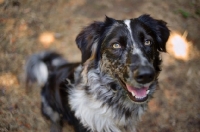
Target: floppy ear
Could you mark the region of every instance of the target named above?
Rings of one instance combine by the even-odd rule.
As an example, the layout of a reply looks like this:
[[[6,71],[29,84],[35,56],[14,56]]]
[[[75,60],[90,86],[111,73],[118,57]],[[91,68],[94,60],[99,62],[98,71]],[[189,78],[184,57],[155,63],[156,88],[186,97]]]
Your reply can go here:
[[[154,33],[156,37],[157,45],[158,43],[157,47],[158,51],[166,52],[166,43],[168,39],[170,34],[170,30],[168,29],[166,25],[167,23],[161,20],[158,20],[154,19],[148,15],[143,15],[139,17],[138,20],[150,28]]]
[[[82,63],[83,63],[95,54],[96,51],[95,51],[97,47],[97,41],[99,37],[101,28],[102,28],[103,24],[103,22],[95,22],[90,25],[86,27],[80,32],[76,38],[76,43],[78,47],[81,51],[82,55]]]
[[[107,27],[110,27],[115,21],[115,20],[106,16],[105,21],[103,22],[95,22],[86,27],[80,32],[76,38],[76,43],[78,47],[81,51],[82,55],[82,64],[87,60],[90,58],[95,57],[96,53],[99,52],[96,50],[101,48],[100,47],[101,45],[99,44],[104,36],[104,32],[110,28]],[[104,31],[104,27],[106,27],[105,29]],[[97,58],[99,57],[98,55]]]

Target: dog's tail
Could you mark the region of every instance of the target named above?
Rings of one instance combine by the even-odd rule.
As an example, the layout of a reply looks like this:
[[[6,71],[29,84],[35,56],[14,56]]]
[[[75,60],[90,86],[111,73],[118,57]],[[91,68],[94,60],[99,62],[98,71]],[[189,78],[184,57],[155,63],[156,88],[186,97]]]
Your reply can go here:
[[[55,68],[63,64],[67,63],[67,61],[59,54],[55,52],[51,51],[46,51],[42,52],[39,53],[31,55],[29,58],[26,63],[25,68],[25,74],[26,88],[29,88],[33,83],[37,83],[41,86],[43,86],[47,81],[49,74],[49,73],[53,72]]]

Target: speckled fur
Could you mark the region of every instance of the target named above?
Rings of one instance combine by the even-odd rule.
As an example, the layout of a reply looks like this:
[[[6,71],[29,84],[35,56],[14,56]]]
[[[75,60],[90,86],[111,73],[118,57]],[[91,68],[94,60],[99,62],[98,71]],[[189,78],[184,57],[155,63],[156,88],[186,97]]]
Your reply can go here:
[[[36,58],[37,61],[27,61],[46,64],[48,69],[48,79],[43,88],[42,93],[42,101],[43,105],[42,112],[46,116],[53,122],[53,130],[57,131],[61,131],[62,122],[65,120],[73,126],[76,132],[136,132],[136,126],[142,114],[146,111],[148,102],[152,97],[157,85],[157,78],[159,74],[161,61],[159,54],[161,52],[165,52],[165,45],[169,35],[169,31],[164,21],[151,18],[149,15],[143,15],[137,18],[126,20],[117,20],[107,17],[104,22],[94,22],[82,30],[78,35],[76,39],[76,43],[82,54],[82,58],[81,65],[77,64],[71,64],[66,62],[61,64],[57,61],[50,54],[46,54],[46,59],[53,64],[46,63],[43,59]],[[150,91],[147,100],[140,102],[136,102],[128,96],[129,92],[124,84],[128,84],[139,89],[147,86]],[[134,73],[140,66],[146,66],[151,68],[155,71],[155,75],[150,82],[143,84],[135,80]],[[33,81],[37,80],[39,82],[34,70],[34,66],[39,66],[36,64],[27,64],[27,73],[33,73],[33,75],[29,75],[27,74],[28,80]],[[113,44],[117,42],[122,46],[118,49],[113,48]],[[152,41],[151,45],[145,45],[144,42],[147,39]],[[61,56],[59,56],[58,60],[63,60]],[[43,57],[45,58],[45,52]],[[60,124],[55,123],[60,122]]]

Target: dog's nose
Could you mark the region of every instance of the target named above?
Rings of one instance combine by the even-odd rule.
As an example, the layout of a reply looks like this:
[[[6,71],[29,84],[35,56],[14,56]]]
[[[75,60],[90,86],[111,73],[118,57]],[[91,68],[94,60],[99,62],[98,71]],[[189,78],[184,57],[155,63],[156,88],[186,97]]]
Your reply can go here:
[[[134,76],[135,80],[139,83],[145,84],[150,82],[154,80],[155,76],[155,72],[153,68],[149,66],[139,66],[135,72],[134,71]]]

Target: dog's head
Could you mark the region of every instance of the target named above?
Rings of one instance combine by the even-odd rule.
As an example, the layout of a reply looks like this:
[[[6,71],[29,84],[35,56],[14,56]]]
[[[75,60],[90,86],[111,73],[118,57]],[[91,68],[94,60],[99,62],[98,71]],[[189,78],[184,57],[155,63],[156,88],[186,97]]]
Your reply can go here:
[[[123,91],[125,91],[130,99],[135,102],[139,103],[146,102],[152,93],[157,81],[157,77],[159,73],[160,69],[159,67],[161,62],[159,52],[166,52],[165,46],[169,36],[169,30],[166,26],[165,22],[161,20],[157,20],[152,18],[148,15],[143,15],[137,18],[126,20],[116,20],[112,18],[106,17],[105,22],[95,22],[83,29],[81,33],[77,36],[76,41],[77,44],[82,53],[82,63],[86,65],[92,62],[94,66],[100,67],[101,72],[108,74],[114,78],[117,83],[121,85]]]

